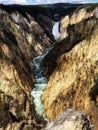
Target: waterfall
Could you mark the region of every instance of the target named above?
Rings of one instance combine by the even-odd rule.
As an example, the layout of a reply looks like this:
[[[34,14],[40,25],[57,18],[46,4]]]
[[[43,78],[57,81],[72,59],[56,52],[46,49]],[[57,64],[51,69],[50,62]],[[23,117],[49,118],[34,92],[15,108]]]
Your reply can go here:
[[[46,49],[45,53],[36,57],[33,59],[34,67],[33,74],[35,78],[36,81],[33,89],[31,93],[31,94],[34,98],[35,109],[37,113],[38,114],[44,117],[45,120],[46,118],[46,117],[44,109],[42,102],[42,99],[41,99],[43,91],[47,85],[47,80],[45,76],[43,76],[42,71],[41,65],[40,64],[43,59],[45,56],[52,48],[47,48],[49,49]]]
[[[59,31],[59,22],[55,22],[52,29],[52,33],[56,41],[60,41],[60,35],[61,35]]]

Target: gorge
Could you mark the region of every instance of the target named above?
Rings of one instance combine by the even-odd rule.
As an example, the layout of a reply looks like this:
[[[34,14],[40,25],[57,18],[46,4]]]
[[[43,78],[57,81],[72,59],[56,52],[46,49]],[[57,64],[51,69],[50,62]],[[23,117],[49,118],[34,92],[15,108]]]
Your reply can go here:
[[[66,130],[98,130],[98,63],[98,4],[89,4],[85,5],[77,4],[55,4],[53,5],[26,6],[20,5],[0,5],[0,71],[0,130]]]
[[[33,59],[34,67],[33,74],[35,78],[35,82],[34,87],[31,93],[31,94],[34,98],[34,101],[36,109],[37,114],[38,114],[44,117],[45,120],[48,120],[46,117],[43,104],[42,103],[42,94],[46,87],[48,82],[46,77],[44,76],[43,76],[42,72],[41,63],[44,58],[49,52],[54,47],[50,47],[46,49],[44,54],[42,54],[34,58]],[[59,25],[59,22],[55,22],[52,28],[52,33],[54,37],[54,38],[58,43],[60,39]]]

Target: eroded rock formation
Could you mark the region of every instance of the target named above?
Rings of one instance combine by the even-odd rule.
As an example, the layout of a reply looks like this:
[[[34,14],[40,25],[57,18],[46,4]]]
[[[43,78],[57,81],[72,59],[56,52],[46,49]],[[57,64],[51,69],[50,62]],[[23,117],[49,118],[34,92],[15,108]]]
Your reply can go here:
[[[0,5],[0,61],[0,129],[9,130],[40,130],[45,126],[46,122],[40,117],[36,114],[33,99],[31,96],[31,90],[33,87],[35,80],[32,74],[33,65],[32,60],[35,56],[42,54],[45,50],[53,44],[51,32],[53,24],[52,18],[55,14],[51,18],[50,15],[51,13],[46,16],[47,12],[44,13],[43,7],[33,8],[30,6],[21,6],[17,5],[9,6]],[[61,28],[62,26],[61,32],[63,32],[67,25],[67,32],[68,36],[62,41],[54,46],[54,47],[44,59],[42,63],[43,67],[43,71],[49,80],[48,86],[43,95],[43,101],[45,108],[47,117],[53,120],[59,116],[63,112],[68,108],[72,108],[83,111],[87,112],[89,118],[92,122],[97,130],[98,126],[98,110],[97,106],[98,102],[98,98],[96,94],[94,98],[96,100],[92,101],[89,94],[91,89],[96,83],[98,72],[98,35],[98,22],[97,15],[98,11],[97,8],[93,17],[91,12],[85,20],[84,18],[85,10],[79,10],[83,12],[83,17],[76,20],[76,23],[73,22],[76,17],[77,13],[73,13],[74,18],[72,17],[70,22],[75,24],[71,24],[66,25],[62,21]],[[67,11],[68,8],[66,8],[66,15],[72,13],[71,4],[67,6],[71,8]],[[76,10],[77,4],[75,7],[73,4],[72,8]],[[63,126],[58,126],[58,130],[61,127]],[[60,10],[57,13],[58,16]],[[78,15],[82,14],[78,12]],[[56,123],[59,123],[58,119]]]
[[[65,16],[60,22],[60,29],[61,35],[60,39],[63,40],[66,36],[67,38],[68,33],[67,35],[67,28],[69,25],[73,25],[83,20],[84,19],[86,19],[92,17],[95,13],[97,11],[94,10],[90,12],[86,12],[88,11],[84,8],[77,10],[74,12],[73,13],[73,14]]]
[[[68,26],[68,34],[67,38],[66,38],[58,44],[56,44],[52,50],[51,49],[50,53],[47,54],[43,61],[42,67],[43,67],[44,74],[49,78],[51,74],[55,68],[57,64],[56,59],[61,55],[66,52],[68,52],[77,44],[81,41],[92,35],[95,31],[97,35],[98,19],[93,17],[88,19],[83,20],[80,22],[74,25]]]
[[[91,125],[88,119],[87,120],[87,115],[84,113],[77,111],[69,109],[67,110],[63,113],[59,116],[61,117],[59,117],[53,122],[52,122],[49,124],[48,125],[44,130],[93,130],[93,126],[91,126]]]
[[[41,129],[45,125],[45,121],[40,117],[36,114],[32,96],[31,95],[31,91],[33,87],[34,83],[34,78],[32,74],[32,70],[33,66],[32,59],[36,56],[43,53],[45,49],[46,48],[50,46],[51,46],[52,42],[47,36],[44,29],[40,26],[38,22],[36,22],[35,17],[32,16],[29,11],[25,9],[25,12],[23,12],[24,7],[16,6],[15,7],[11,6],[0,6],[0,58],[0,129],[7,130],[13,130],[18,129],[16,130],[24,129],[22,130],[33,129]]]
[[[91,89],[96,83],[96,81],[98,77],[98,29],[98,19],[94,18],[89,18],[69,27],[68,32],[68,37],[61,42],[60,44],[57,44],[45,58],[43,62],[45,72],[46,72],[47,77],[50,77],[49,80],[48,85],[46,89],[43,94],[43,97],[42,97],[47,117],[51,120],[53,120],[59,116],[65,109],[69,108],[73,108],[77,110],[86,111],[89,116],[90,120],[94,123],[95,127],[96,130],[98,129],[98,122],[97,124],[98,118],[98,107],[95,102],[97,102],[97,94],[96,97],[96,101],[92,101],[90,96],[89,94]],[[51,68],[52,68],[52,72],[51,72]],[[50,75],[52,73],[51,77]]]

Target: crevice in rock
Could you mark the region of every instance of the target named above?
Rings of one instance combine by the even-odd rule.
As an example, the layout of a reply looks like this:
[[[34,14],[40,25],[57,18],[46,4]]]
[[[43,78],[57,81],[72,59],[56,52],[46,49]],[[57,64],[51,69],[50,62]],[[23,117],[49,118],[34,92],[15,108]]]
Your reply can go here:
[[[21,121],[14,116],[16,115],[14,115],[10,112],[9,112],[11,119],[13,122],[18,122]]]

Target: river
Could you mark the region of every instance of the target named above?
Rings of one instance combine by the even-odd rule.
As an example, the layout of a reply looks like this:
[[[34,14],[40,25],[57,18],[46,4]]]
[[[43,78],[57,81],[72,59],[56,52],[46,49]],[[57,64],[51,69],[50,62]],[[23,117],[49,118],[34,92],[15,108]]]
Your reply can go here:
[[[33,59],[34,67],[33,74],[35,78],[36,81],[33,89],[31,93],[31,94],[34,98],[35,109],[37,113],[38,114],[44,117],[44,119],[46,119],[46,115],[45,114],[44,109],[41,98],[42,96],[43,90],[46,88],[47,84],[47,80],[45,76],[43,76],[42,71],[42,69],[40,64],[43,59],[45,56],[52,48],[47,48],[49,49],[46,49],[45,53],[36,57]]]
[[[40,64],[43,59],[49,52],[52,48],[51,46],[50,48],[46,49],[45,53],[34,58],[33,61],[34,65],[33,74],[36,81],[34,85],[34,87],[31,93],[31,95],[32,95],[34,99],[35,109],[37,113],[38,114],[42,116],[43,116],[44,119],[47,120],[44,109],[44,105],[43,107],[41,96],[42,98],[42,94],[47,85],[47,80],[45,76],[43,76],[42,71],[41,65]],[[55,39],[56,40],[58,41],[60,37],[59,28],[59,22],[55,22],[54,27],[53,25],[52,33]]]

